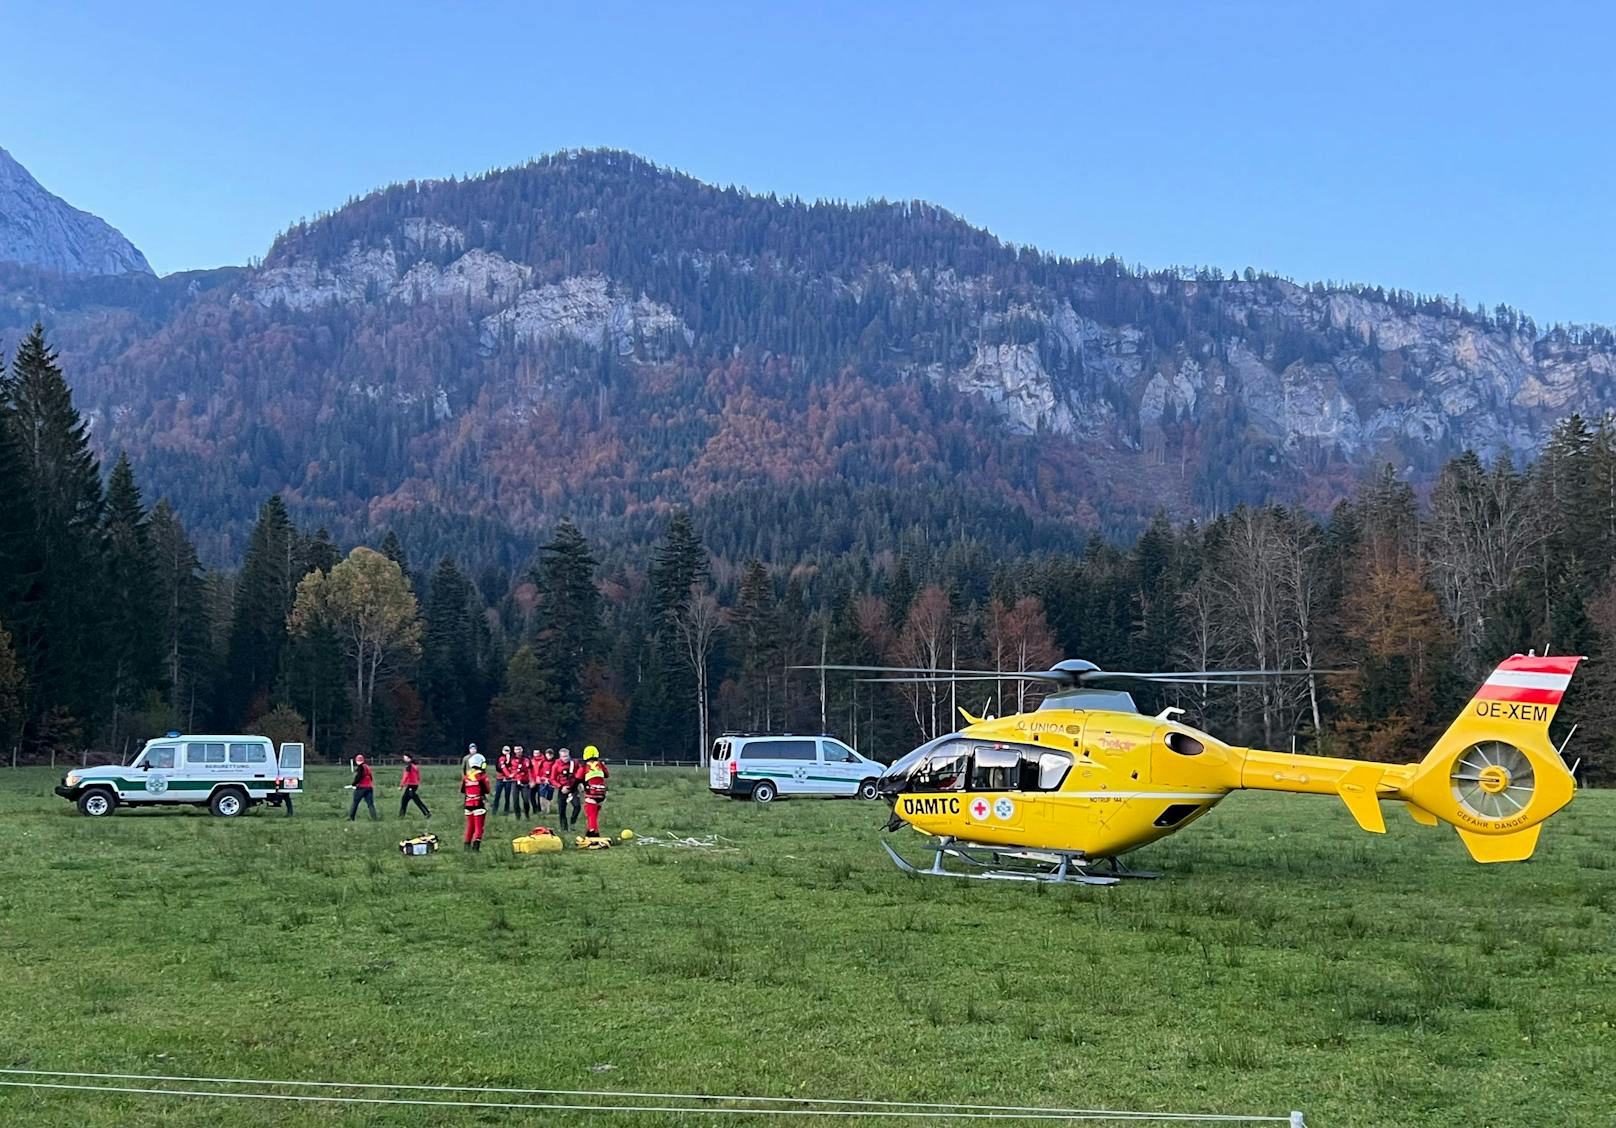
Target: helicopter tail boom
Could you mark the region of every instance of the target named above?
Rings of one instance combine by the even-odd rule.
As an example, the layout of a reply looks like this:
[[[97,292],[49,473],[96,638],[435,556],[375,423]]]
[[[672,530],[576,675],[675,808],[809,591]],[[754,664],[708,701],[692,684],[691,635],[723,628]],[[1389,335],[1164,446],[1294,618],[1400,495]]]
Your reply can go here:
[[[1364,831],[1385,832],[1381,800],[1403,800],[1415,821],[1430,826],[1442,821],[1454,826],[1474,859],[1480,862],[1523,861],[1534,851],[1542,822],[1565,806],[1575,793],[1575,779],[1549,738],[1549,727],[1580,658],[1515,655],[1496,668],[1426,756],[1417,764],[1396,765],[1337,758],[1290,755],[1253,749],[1242,750],[1239,787],[1338,795]]]

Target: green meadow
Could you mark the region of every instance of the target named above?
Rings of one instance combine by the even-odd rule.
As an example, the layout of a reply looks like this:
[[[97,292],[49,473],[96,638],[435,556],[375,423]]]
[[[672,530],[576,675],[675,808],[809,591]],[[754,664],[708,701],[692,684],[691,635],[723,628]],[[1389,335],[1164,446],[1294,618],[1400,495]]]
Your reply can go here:
[[[1389,810],[1389,834],[1365,835],[1333,800],[1238,793],[1201,821],[1134,859],[1166,876],[1103,889],[906,878],[880,852],[882,804],[797,799],[765,806],[713,798],[695,773],[619,768],[604,823],[645,835],[722,835],[722,851],[626,845],[607,851],[519,857],[509,847],[519,821],[495,818],[483,853],[462,854],[452,770],[428,769],[424,792],[437,817],[399,821],[395,789],[379,789],[380,822],[346,823],[345,772],[318,770],[295,819],[267,807],[232,821],[195,813],[128,812],[87,820],[50,792],[57,778],[43,768],[0,772],[0,1067],[113,1073],[930,1101],[1224,1113],[1306,1113],[1308,1125],[1609,1125],[1616,1079],[1616,794],[1587,792],[1547,825],[1536,859],[1488,868],[1470,861],[1450,828],[1426,829]],[[0,1088],[0,1125],[601,1124],[603,1114],[246,1101]],[[665,1113],[618,1118],[631,1125],[777,1123],[796,1119]],[[446,841],[441,854],[406,859],[396,841],[427,828]],[[923,841],[907,830],[889,839],[920,859]]]

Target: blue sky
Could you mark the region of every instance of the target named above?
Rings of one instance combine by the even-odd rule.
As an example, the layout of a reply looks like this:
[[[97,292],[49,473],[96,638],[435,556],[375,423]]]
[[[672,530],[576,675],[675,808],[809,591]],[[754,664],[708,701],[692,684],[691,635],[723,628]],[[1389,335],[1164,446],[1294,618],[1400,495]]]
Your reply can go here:
[[[708,180],[811,197],[931,199],[1012,240],[1071,255],[1115,253],[1134,263],[1265,267],[1301,279],[1358,280],[1517,306],[1540,320],[1616,322],[1616,224],[1609,54],[1616,18],[1594,5],[1303,4],[585,3],[70,4],[0,0],[11,47],[0,66],[0,141],[50,189],[122,228],[161,272],[248,261],[289,223],[389,181],[480,171],[565,147],[624,147]]]

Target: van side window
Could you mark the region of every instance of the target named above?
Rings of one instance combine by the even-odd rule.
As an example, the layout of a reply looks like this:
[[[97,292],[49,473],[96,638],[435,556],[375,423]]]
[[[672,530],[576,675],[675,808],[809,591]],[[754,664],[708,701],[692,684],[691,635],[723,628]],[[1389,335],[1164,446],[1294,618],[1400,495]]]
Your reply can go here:
[[[228,759],[231,764],[261,764],[266,762],[266,756],[262,745],[255,743],[233,743],[228,746]]]
[[[188,764],[195,765],[210,764],[222,764],[226,762],[226,746],[222,743],[189,743],[187,747],[186,757]]]
[[[175,756],[176,748],[172,745],[161,745],[150,748],[147,753],[144,762],[146,768],[172,770],[175,766]]]
[[[824,740],[822,744],[825,761],[829,763],[844,763],[851,764],[859,762],[859,758],[850,748],[838,741],[832,740]]]
[[[747,758],[813,761],[817,759],[814,740],[780,740],[755,743],[747,746],[746,752]]]

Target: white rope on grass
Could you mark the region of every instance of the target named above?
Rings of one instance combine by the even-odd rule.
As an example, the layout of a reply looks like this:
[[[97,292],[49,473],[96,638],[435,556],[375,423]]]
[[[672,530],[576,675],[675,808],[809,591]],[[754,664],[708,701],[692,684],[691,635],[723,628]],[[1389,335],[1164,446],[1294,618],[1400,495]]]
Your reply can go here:
[[[669,834],[662,836],[638,836],[632,840],[636,845],[670,848],[696,848],[726,851],[735,849],[731,840],[715,833],[706,837],[682,837]]]
[[[632,1100],[751,1103],[749,1108],[628,1104],[468,1101],[236,1092],[213,1090],[187,1090],[25,1081],[0,1081],[0,1086],[155,1095],[349,1103],[421,1105],[565,1111],[701,1113],[842,1117],[883,1117],[1003,1120],[1091,1120],[1214,1123],[1288,1123],[1294,1128],[1302,1124],[1299,1112],[1284,1116],[1056,1108],[1025,1106],[788,1097],[737,1096],[593,1090],[535,1089],[424,1084],[351,1083],[323,1081],[264,1080],[15,1069],[0,1069],[0,1074],[27,1077],[63,1077],[84,1080],[114,1080],[221,1085],[301,1087],[550,1096],[601,1100]],[[792,1108],[762,1108],[759,1104],[803,1106]]]

